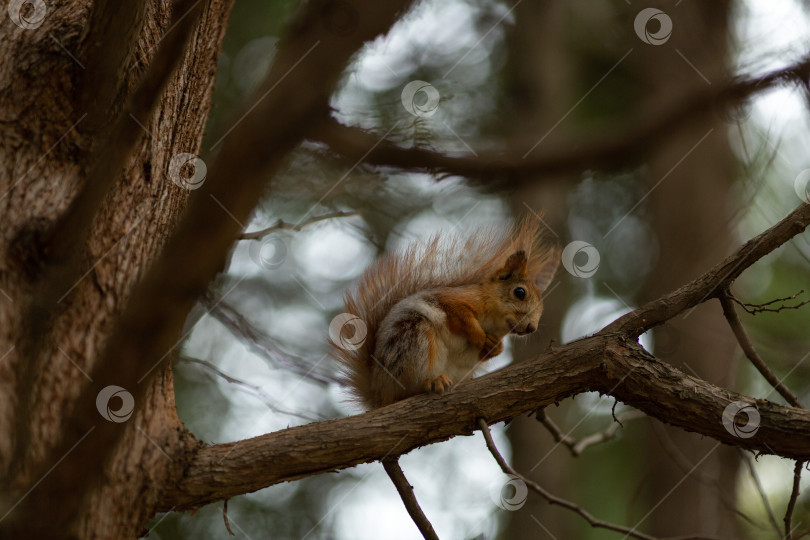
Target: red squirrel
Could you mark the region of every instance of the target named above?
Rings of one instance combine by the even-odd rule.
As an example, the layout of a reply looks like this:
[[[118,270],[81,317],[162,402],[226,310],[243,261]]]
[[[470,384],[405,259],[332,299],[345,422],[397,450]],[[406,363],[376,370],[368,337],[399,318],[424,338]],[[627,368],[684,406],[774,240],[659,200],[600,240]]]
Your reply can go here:
[[[345,304],[344,324],[331,336],[334,355],[342,365],[344,377],[354,396],[368,408],[378,408],[422,392],[443,393],[452,386],[472,377],[485,361],[500,354],[504,348],[502,340],[507,334],[528,335],[536,330],[543,310],[541,295],[555,274],[559,260],[559,249],[542,237],[539,217],[507,229],[478,230],[465,237],[434,237],[426,242],[412,244],[402,253],[385,255],[365,272],[354,290],[346,293]],[[346,336],[352,329],[355,336]]]

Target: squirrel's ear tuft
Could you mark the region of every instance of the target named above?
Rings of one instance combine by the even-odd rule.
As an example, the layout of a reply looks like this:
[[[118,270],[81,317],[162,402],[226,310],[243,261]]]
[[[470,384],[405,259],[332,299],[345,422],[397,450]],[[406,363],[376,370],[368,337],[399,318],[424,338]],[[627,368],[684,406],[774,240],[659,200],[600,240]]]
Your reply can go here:
[[[512,277],[526,275],[528,260],[524,251],[520,250],[510,255],[502,268],[498,270],[496,277],[500,280],[506,280]]]
[[[558,268],[560,259],[558,251],[555,249],[552,254],[546,262],[542,264],[534,278],[535,285],[537,286],[540,291],[545,291],[551,282]]]

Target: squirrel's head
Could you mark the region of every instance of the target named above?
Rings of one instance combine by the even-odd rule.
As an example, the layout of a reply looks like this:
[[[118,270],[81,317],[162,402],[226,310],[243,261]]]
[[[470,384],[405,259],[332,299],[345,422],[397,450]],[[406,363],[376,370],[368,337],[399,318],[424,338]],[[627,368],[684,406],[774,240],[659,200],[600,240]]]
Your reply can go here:
[[[541,294],[546,289],[556,270],[556,261],[543,268],[539,275],[530,275],[528,267],[529,263],[526,254],[522,249],[511,254],[506,260],[503,266],[494,273],[487,284],[490,293],[489,297],[495,305],[487,306],[485,319],[482,325],[488,333],[503,335],[510,333],[521,335],[527,335],[537,330],[543,309]]]

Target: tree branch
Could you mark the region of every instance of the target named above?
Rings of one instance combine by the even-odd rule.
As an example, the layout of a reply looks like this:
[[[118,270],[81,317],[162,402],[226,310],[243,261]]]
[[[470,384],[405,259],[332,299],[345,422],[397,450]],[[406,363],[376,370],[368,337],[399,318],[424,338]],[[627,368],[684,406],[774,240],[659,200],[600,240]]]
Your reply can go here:
[[[547,491],[538,484],[520,474],[509,465],[498,450],[492,438],[487,422],[483,419],[479,419],[478,423],[486,442],[487,447],[504,473],[518,478],[527,486],[537,493],[551,505],[559,505],[580,515],[593,527],[600,528],[623,533],[627,536],[643,540],[655,540],[655,537],[635,531],[634,528],[626,527],[610,523],[596,518],[581,506],[556,496]]]
[[[239,240],[243,240],[260,239],[271,233],[279,230],[300,231],[304,228],[314,223],[321,221],[335,218],[339,218],[353,216],[358,214],[358,212],[350,212],[339,211],[331,213],[313,217],[299,224],[291,224],[287,223],[282,220],[278,220],[274,225],[258,231],[242,233],[239,237]]]
[[[797,396],[778,378],[759,355],[752,343],[736,312],[730,292],[726,288],[719,296],[725,318],[726,318],[745,355],[768,382],[789,404],[795,407],[801,408],[803,407]]]
[[[810,221],[810,205],[803,205],[786,218],[744,245],[715,268],[675,291],[624,316],[595,335],[551,350],[531,361],[518,364],[458,385],[445,395],[420,395],[361,415],[292,428],[241,441],[200,448],[190,460],[183,481],[167,490],[159,509],[187,509],[282,482],[378,460],[458,435],[468,435],[476,428],[479,417],[494,423],[533,411],[581,392],[596,391],[612,396],[659,420],[740,448],[802,460],[810,460],[810,411],[782,406],[762,399],[755,400],[695,378],[655,359],[634,341],[647,328],[702,302],[760,258],[805,229]],[[755,407],[761,418],[754,432],[739,435],[736,430],[726,428],[722,419],[731,405],[741,408],[746,406]]]
[[[623,422],[646,417],[647,416],[639,411],[629,411],[619,414],[613,422],[604,430],[600,432],[594,433],[578,441],[567,434],[563,434],[561,429],[545,414],[545,410],[539,410],[536,414],[537,419],[550,433],[556,442],[566,446],[574,457],[578,457],[588,448],[613,439],[619,427],[623,427]]]
[[[622,334],[630,332],[629,336],[636,337],[654,327],[718,294],[732,283],[741,273],[755,262],[803,231],[810,225],[810,204],[803,203],[782,220],[764,232],[748,241],[730,256],[709,271],[687,285],[639,308],[621,317],[606,327],[604,331]]]
[[[802,470],[805,462],[797,460],[794,466],[794,477],[792,490],[784,518],[785,530],[785,540],[792,540],[792,528],[791,526],[792,516],[796,501],[798,497]]]
[[[679,99],[655,111],[645,111],[634,121],[622,122],[622,126],[603,130],[611,135],[588,141],[569,141],[544,153],[525,151],[536,143],[536,139],[511,141],[498,150],[474,149],[475,158],[455,157],[422,148],[399,146],[389,141],[380,141],[380,135],[359,128],[343,125],[331,119],[317,126],[307,134],[309,139],[327,144],[329,148],[354,162],[359,160],[372,165],[391,166],[409,170],[426,170],[446,175],[460,175],[469,178],[487,181],[487,185],[493,186],[492,178],[508,178],[510,188],[524,182],[536,180],[538,176],[580,171],[590,168],[606,168],[624,166],[675,132],[675,128],[706,114],[716,114],[715,107],[736,104],[750,96],[777,85],[793,82],[803,83],[810,73],[810,58],[772,72],[760,77],[738,78],[729,82],[718,90],[714,87]],[[629,124],[629,130],[622,127]]]
[[[383,460],[382,464],[401,497],[406,508],[425,540],[439,540],[438,536],[416,500],[412,487],[407,480],[399,464],[397,458]]]

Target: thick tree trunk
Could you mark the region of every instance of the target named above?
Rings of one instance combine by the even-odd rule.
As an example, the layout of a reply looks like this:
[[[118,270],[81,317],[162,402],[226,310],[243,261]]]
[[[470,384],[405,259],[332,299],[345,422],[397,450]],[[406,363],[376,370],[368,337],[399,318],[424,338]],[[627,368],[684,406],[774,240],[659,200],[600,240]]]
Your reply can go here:
[[[85,181],[92,155],[155,55],[158,44],[170,29],[170,1],[118,3],[48,2],[44,19],[38,27],[24,7],[32,28],[21,27],[5,16],[0,23],[0,127],[2,134],[0,181],[0,215],[4,226],[0,238],[0,470],[4,486],[0,510],[0,531],[36,529],[37,517],[14,512],[45,472],[59,464],[42,462],[59,442],[74,441],[71,452],[81,453],[93,436],[93,429],[84,433],[65,433],[63,427],[81,388],[94,383],[88,378],[131,289],[165,243],[185,204],[188,192],[174,184],[167,175],[168,163],[176,153],[198,153],[210,104],[217,60],[232,0],[207,0],[178,69],[170,78],[149,124],[130,121],[138,136],[134,151],[94,220],[86,245],[85,272],[51,312],[51,328],[37,358],[25,358],[22,333],[30,297],[36,290],[43,254],[37,251],[39,238],[59,219]],[[104,474],[105,481],[86,497],[70,535],[85,538],[121,538],[137,536],[153,513],[160,491],[173,479],[168,477],[172,458],[162,448],[182,449],[175,439],[186,438],[175,411],[171,371],[164,363],[132,416]],[[111,42],[96,42],[107,24],[122,27]],[[34,375],[31,391],[21,395],[26,366]],[[121,401],[111,400],[110,410],[119,409]],[[28,418],[22,427],[19,418]]]

